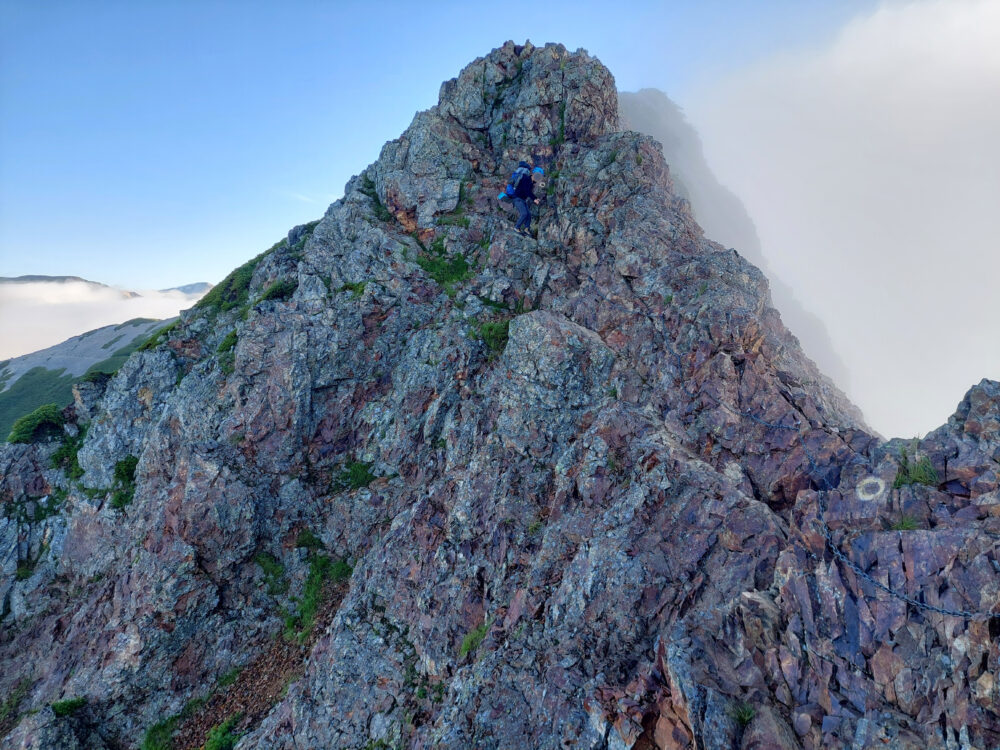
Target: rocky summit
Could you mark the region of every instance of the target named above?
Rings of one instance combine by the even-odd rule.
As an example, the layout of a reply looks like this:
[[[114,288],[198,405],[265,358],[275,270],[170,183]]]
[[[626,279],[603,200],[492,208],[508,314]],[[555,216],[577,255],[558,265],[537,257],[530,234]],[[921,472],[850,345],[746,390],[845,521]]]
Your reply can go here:
[[[969,391],[948,423],[918,442],[874,437],[859,412],[805,356],[771,304],[766,278],[736,252],[706,239],[673,185],[657,141],[620,128],[614,79],[586,52],[508,43],[468,65],[327,211],[239,269],[130,358],[113,378],[77,386],[74,405],[20,425],[21,441],[2,448],[0,731],[4,748],[583,748],[617,750],[750,748],[997,748],[1000,744],[997,692],[1000,585],[1000,384],[984,380]],[[545,168],[532,236],[520,236],[498,195],[520,158]]]

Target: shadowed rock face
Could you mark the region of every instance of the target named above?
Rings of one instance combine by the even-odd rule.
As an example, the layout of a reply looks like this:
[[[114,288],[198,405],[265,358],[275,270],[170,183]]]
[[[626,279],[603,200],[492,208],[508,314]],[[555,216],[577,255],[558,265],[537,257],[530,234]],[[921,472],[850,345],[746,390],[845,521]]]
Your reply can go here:
[[[255,264],[245,308],[195,308],[157,349],[135,354],[102,395],[81,452],[82,489],[48,464],[54,444],[7,447],[0,455],[6,519],[0,529],[5,604],[0,695],[27,684],[6,747],[57,747],[137,744],[148,727],[210,690],[219,676],[265,652],[311,563],[297,542],[308,528],[329,552],[355,563],[348,592],[285,695],[237,747],[934,748],[996,746],[996,650],[989,620],[927,610],[991,610],[1000,595],[994,555],[1000,520],[1000,385],[986,380],[969,392],[953,419],[918,446],[880,442],[865,431],[859,412],[807,360],[770,305],[766,280],[749,262],[705,238],[672,186],[658,143],[619,128],[611,73],[584,52],[506,44],[443,85],[439,105],[419,115],[314,226],[298,228]],[[547,168],[536,238],[519,238],[496,196],[517,160],[529,154]],[[137,455],[135,499],[122,510],[111,508],[112,466]],[[61,488],[68,492],[60,513],[37,521],[15,518],[14,509]],[[79,715],[57,719],[46,703],[69,696],[89,697]],[[360,488],[343,479],[352,462],[367,464],[377,479]],[[35,563],[26,580],[13,580],[18,559]],[[281,575],[264,571],[264,552],[284,567]]]

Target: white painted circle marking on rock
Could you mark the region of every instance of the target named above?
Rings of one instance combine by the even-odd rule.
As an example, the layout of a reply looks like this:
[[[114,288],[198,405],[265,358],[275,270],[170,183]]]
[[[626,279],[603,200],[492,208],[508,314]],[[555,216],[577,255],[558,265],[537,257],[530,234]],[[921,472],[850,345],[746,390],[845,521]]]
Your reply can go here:
[[[869,501],[878,499],[884,494],[886,485],[883,479],[876,477],[867,477],[858,484],[856,488],[856,495],[860,500]]]

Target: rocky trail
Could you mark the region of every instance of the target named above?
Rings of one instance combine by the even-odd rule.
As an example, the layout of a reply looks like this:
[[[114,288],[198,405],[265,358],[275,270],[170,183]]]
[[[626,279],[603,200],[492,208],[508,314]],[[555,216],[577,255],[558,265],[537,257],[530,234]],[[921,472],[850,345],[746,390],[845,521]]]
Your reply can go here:
[[[231,683],[218,689],[191,711],[191,715],[182,722],[173,734],[172,745],[177,750],[197,750],[203,746],[210,731],[233,717],[238,717],[233,728],[238,735],[255,726],[280,699],[290,684],[301,675],[304,663],[320,634],[330,623],[348,588],[346,584],[327,584],[323,593],[323,601],[316,618],[315,626],[303,642],[281,636],[274,639],[271,646],[238,672]]]
[[[466,66],[326,211],[241,267],[128,361],[109,382],[81,386],[54,434],[0,448],[1,696],[16,696],[4,748],[137,747],[159,730],[165,747],[198,747],[211,729],[240,714],[238,748],[755,748],[991,749],[1000,745],[996,676],[1000,667],[1000,384],[986,379],[969,390],[948,422],[919,441],[880,439],[867,428],[861,414],[804,354],[772,305],[766,278],[737,252],[706,239],[675,190],[658,142],[620,127],[614,79],[584,51],[508,43]],[[523,157],[546,168],[532,238],[518,237],[495,195]],[[341,581],[322,609],[309,605],[333,565]],[[315,616],[301,647],[282,636]]]

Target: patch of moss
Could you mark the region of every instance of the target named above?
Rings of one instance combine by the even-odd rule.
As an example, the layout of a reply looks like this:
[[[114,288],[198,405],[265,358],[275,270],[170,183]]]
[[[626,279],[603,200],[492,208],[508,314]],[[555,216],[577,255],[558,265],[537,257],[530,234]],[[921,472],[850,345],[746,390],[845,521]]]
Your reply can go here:
[[[339,292],[350,291],[352,298],[357,299],[363,296],[367,283],[365,280],[360,282],[350,283],[346,283],[341,286]]]
[[[0,705],[0,724],[3,724],[9,718],[13,716],[17,716],[17,710],[21,702],[27,694],[31,684],[31,681],[27,679],[21,679],[16,685],[13,690]]]
[[[334,487],[339,490],[348,489],[359,489],[367,486],[377,477],[370,471],[372,464],[358,461],[349,461],[344,467],[334,482]]]
[[[221,354],[232,350],[237,343],[238,337],[236,329],[233,329],[225,336],[218,346],[216,351]]]
[[[377,192],[375,184],[366,173],[362,179],[359,191],[371,199],[373,203],[373,208],[376,218],[384,222],[390,222],[395,220],[394,215],[382,204]]]
[[[298,533],[295,544],[296,548],[302,548],[310,550],[318,550],[324,547],[322,540],[309,529],[305,528]]]
[[[159,329],[152,334],[144,341],[139,344],[135,349],[139,351],[146,351],[154,349],[169,339],[171,333],[178,328],[181,321],[177,320]]]
[[[78,697],[52,703],[50,706],[57,717],[63,717],[72,715],[87,703],[87,697]]]

